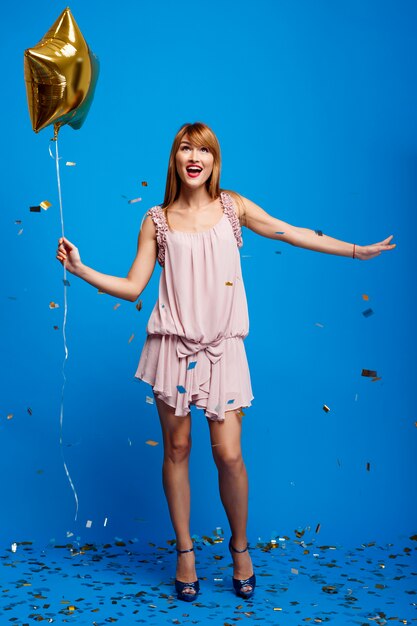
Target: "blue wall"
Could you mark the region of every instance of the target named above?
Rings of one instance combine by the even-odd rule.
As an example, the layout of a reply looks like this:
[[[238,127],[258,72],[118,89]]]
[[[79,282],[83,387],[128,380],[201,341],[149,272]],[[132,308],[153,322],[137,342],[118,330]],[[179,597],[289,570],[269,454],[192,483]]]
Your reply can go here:
[[[341,1],[176,2],[103,4],[76,0],[69,6],[91,49],[100,57],[101,72],[91,110],[82,129],[62,128],[59,141],[66,236],[79,247],[83,262],[102,272],[125,277],[135,255],[138,230],[145,211],[162,200],[170,145],[182,122],[204,121],[215,130],[223,149],[222,187],[235,189],[284,221],[362,245],[378,242],[393,233],[397,249],[366,262],[294,248],[243,230],[242,264],[250,310],[250,333],[246,341],[255,400],[244,416],[243,447],[250,483],[249,539],[254,540],[319,524],[322,543],[388,541],[416,530],[416,406],[412,388],[416,375],[416,300],[415,296],[417,163],[416,100],[417,5],[411,1]],[[3,135],[0,228],[2,260],[1,300],[2,356],[0,411],[1,537],[3,541],[60,538],[70,531],[86,540],[125,536],[153,539],[173,536],[161,482],[162,444],[156,407],[145,402],[152,389],[133,378],[144,340],[146,323],[157,296],[159,265],[142,297],[144,309],[106,295],[68,274],[67,360],[62,449],[59,445],[63,350],[63,269],[54,256],[61,229],[54,164],[48,152],[51,127],[36,135],[30,126],[23,75],[23,50],[36,44],[62,11],[65,5],[41,1],[10,4],[2,18],[3,89],[0,103]],[[209,534],[217,525],[229,530],[219,495],[206,418],[198,409],[193,410],[192,489],[192,533]],[[64,469],[62,451],[80,501],[77,522],[74,496]],[[47,212],[29,213],[29,206],[46,199],[54,204]],[[361,376],[362,368],[377,370],[381,380],[374,382]],[[143,197],[142,203],[128,204],[124,197]],[[146,445],[148,438],[160,441],[156,448]],[[60,308],[51,311],[49,301],[59,302]],[[368,307],[375,313],[368,318],[361,313]]]

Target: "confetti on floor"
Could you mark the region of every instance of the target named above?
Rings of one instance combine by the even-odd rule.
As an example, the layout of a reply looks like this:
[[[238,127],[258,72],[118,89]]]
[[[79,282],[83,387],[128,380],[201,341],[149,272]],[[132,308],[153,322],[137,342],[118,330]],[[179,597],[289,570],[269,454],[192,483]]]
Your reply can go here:
[[[232,559],[227,547],[228,539],[220,534],[193,536],[197,569],[201,591],[196,601],[188,603],[177,600],[174,588],[175,565],[176,561],[175,540],[165,538],[159,544],[148,539],[123,539],[118,537],[103,544],[67,540],[71,533],[60,543],[36,545],[32,542],[14,540],[0,551],[0,623],[23,625],[37,622],[101,626],[111,623],[126,625],[194,624],[218,626],[255,623],[278,626],[300,626],[304,624],[328,623],[337,626],[376,624],[412,624],[417,622],[415,578],[417,574],[415,537],[401,537],[398,542],[381,545],[371,542],[354,547],[318,544],[320,538],[313,533],[304,535],[302,543],[298,538],[278,537],[250,542],[250,553],[258,582],[252,599],[244,600],[235,595],[232,585]],[[136,517],[137,522],[150,522]]]

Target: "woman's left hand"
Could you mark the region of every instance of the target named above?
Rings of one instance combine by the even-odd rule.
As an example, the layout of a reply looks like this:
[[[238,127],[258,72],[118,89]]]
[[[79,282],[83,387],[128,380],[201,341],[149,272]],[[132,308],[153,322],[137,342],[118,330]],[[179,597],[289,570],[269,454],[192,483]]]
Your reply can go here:
[[[391,244],[389,243],[393,237],[393,234],[381,242],[365,246],[360,246],[356,245],[355,254],[355,258],[362,260],[367,260],[379,255],[385,251],[394,249],[396,246],[396,244]]]

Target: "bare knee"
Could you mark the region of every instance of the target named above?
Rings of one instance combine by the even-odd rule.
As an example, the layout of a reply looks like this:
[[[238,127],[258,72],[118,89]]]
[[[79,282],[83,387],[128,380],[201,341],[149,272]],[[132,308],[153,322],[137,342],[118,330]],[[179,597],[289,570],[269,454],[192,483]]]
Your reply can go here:
[[[243,463],[243,459],[242,454],[240,449],[238,450],[229,449],[225,447],[221,450],[222,446],[217,446],[219,447],[213,448],[213,454],[214,460],[219,470],[222,469],[231,472],[237,472],[241,470]]]
[[[190,454],[191,448],[191,438],[174,438],[170,437],[168,441],[165,442],[164,457],[165,460],[169,460],[173,463],[181,463],[187,460]]]

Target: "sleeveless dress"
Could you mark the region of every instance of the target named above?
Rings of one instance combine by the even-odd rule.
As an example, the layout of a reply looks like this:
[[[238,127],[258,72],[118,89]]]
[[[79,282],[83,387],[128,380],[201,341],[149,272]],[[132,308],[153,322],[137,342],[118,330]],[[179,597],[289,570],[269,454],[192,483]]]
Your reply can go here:
[[[147,213],[155,223],[158,248],[158,262],[163,268],[160,278],[158,299],[149,318],[146,330],[147,334],[135,376],[152,386],[155,395],[174,408],[176,416],[186,416],[190,411],[190,403],[205,410],[206,418],[217,421],[224,421],[226,411],[250,406],[253,398],[249,369],[243,340],[249,333],[249,319],[246,295],[242,277],[239,249],[243,244],[240,224],[230,194],[221,191],[220,200],[223,210],[222,218],[210,229],[191,233],[169,229],[162,209],[159,205],[151,208]]]

